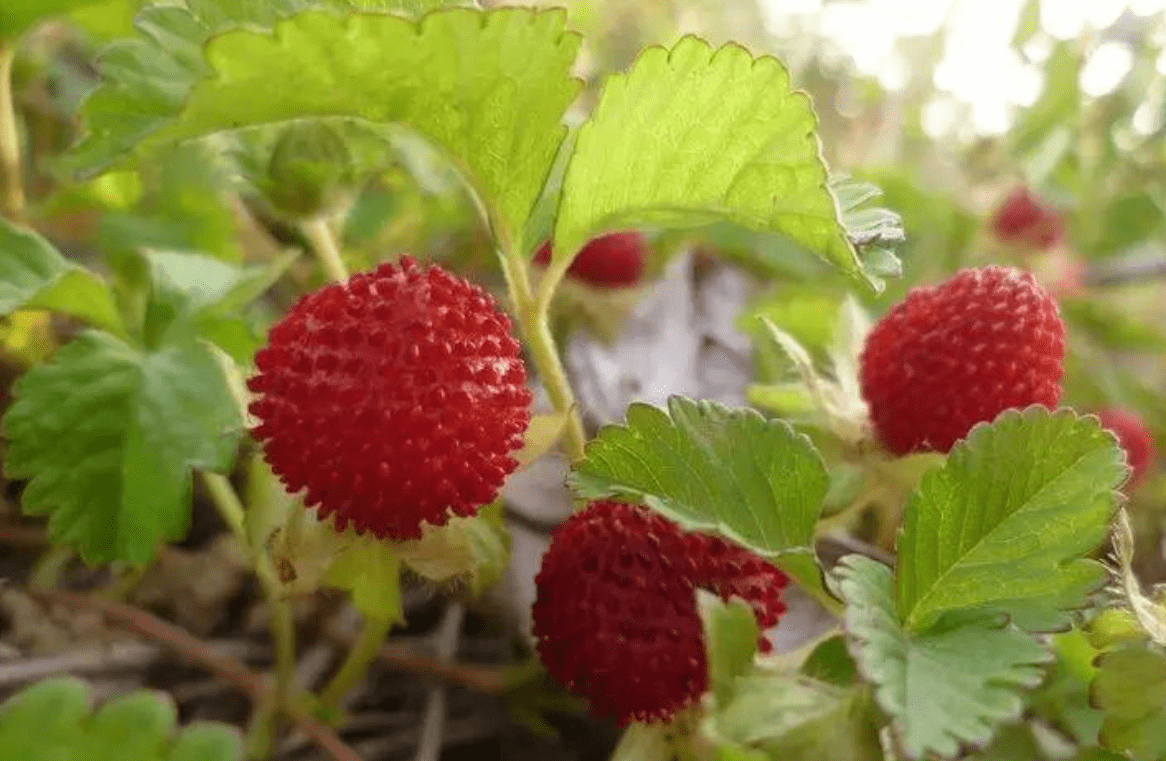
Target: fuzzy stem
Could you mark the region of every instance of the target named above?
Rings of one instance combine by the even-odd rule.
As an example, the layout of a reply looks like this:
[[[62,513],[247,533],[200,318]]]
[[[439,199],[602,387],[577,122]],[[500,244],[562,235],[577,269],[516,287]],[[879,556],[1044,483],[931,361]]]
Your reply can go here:
[[[319,694],[319,702],[324,709],[334,710],[338,708],[341,701],[365,676],[371,663],[377,658],[381,645],[385,642],[394,622],[389,619],[366,618],[364,627],[338,672]]]
[[[572,390],[549,327],[546,310],[541,309],[530,284],[526,264],[518,250],[507,240],[499,240],[502,268],[516,312],[518,323],[555,411],[568,417],[565,433],[568,454],[573,461],[583,460],[586,438]]]
[[[343,261],[339,246],[326,218],[321,217],[304,221],[300,225],[301,231],[309,241],[316,256],[322,267],[330,279],[337,282],[344,282],[348,280],[349,274]]]
[[[253,541],[246,529],[246,520],[243,505],[227,478],[221,474],[199,471],[205,486],[215,506],[230,529],[247,553],[265,594],[270,612],[270,625],[276,653],[275,702],[280,705],[291,696],[296,665],[294,622],[290,602],[282,593],[277,573],[261,544]],[[274,733],[273,723],[278,713],[272,712],[266,723],[268,729],[257,727],[255,732]]]
[[[16,39],[0,41],[0,214],[15,224],[24,224],[24,200],[19,141],[17,130],[12,83],[12,72],[16,49]]]

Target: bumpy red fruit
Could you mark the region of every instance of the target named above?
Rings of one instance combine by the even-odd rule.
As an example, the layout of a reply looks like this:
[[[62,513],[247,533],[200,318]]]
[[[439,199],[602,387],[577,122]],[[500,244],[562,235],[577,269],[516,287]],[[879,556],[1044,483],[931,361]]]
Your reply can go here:
[[[260,396],[249,409],[261,422],[252,432],[263,443],[266,459],[291,493],[306,488],[306,505],[314,506],[322,518],[333,516],[338,531],[350,525],[385,539],[419,538],[423,522],[443,526],[451,514],[467,516],[495,498],[506,476],[518,466],[510,453],[520,446],[529,420],[530,393],[518,342],[511,336],[509,320],[485,291],[435,266],[420,268],[407,256],[398,265],[386,264],[341,284],[331,284],[302,298],[270,332],[268,345],[256,354],[257,373],[247,385]]]
[[[1004,410],[1038,404],[1053,408],[1059,402],[1065,349],[1063,325],[1055,299],[1029,273],[1005,267],[990,266],[962,271],[940,286],[916,288],[877,323],[867,338],[861,360],[860,377],[862,394],[868,405],[874,430],[884,446],[897,455],[926,450],[946,452],[978,422],[990,421]]]
[[[622,287],[634,285],[642,278],[646,255],[646,244],[644,236],[638,232],[619,232],[599,236],[587,243],[579,252],[568,269],[568,274],[582,281],[598,287]],[[534,260],[536,264],[547,265],[551,257],[551,245],[548,241],[542,245],[536,253]]]
[[[995,211],[992,218],[992,227],[998,237],[1006,242],[1044,251],[1060,242],[1064,234],[1064,224],[1059,214],[1048,203],[1034,195],[1026,187],[1016,187],[1005,199]]]
[[[783,573],[750,552],[715,537],[689,532],[642,507],[600,500],[570,517],[557,531],[536,579],[537,595],[532,612],[538,652],[550,674],[574,692],[589,699],[595,716],[613,716],[618,722],[666,720],[707,690],[707,668],[702,628],[695,600],[695,590],[701,587],[726,599],[738,595],[751,605],[761,628],[774,627],[785,610],[781,592],[789,580]],[[771,644],[762,638],[758,645],[767,652]]]
[[[1096,412],[1102,426],[1112,432],[1125,452],[1131,473],[1125,488],[1133,489],[1143,481],[1156,459],[1156,446],[1152,435],[1138,416],[1123,409],[1108,406]]]

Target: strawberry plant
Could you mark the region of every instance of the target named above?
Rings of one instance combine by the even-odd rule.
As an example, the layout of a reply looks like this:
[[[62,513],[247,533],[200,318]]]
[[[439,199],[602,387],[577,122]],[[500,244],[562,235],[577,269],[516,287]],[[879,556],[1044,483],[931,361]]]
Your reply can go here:
[[[827,159],[844,140],[778,57],[684,33],[604,69],[583,49],[588,17],[562,9],[406,0],[56,0],[0,9],[0,374],[4,379],[0,543],[34,547],[6,562],[0,600],[0,758],[252,759],[440,757],[456,688],[490,697],[491,735],[536,748],[555,732],[603,747],[570,755],[630,761],[1166,759],[1166,600],[1146,581],[1162,558],[1156,437],[1166,432],[1166,410],[1144,380],[1166,343],[1155,325],[1107,305],[1095,290],[1116,275],[1073,250],[1122,251],[1163,232],[1145,211],[1162,197],[1111,184],[1086,160],[1114,146],[1092,144],[1072,161],[1048,131],[1065,98],[1038,101],[1002,146],[1041,171],[981,216],[901,178]],[[677,343],[646,361],[734,362],[740,389],[690,393],[672,367],[654,367],[627,385],[613,356],[645,357],[619,342],[643,333]],[[121,660],[137,668],[141,689],[65,676]],[[503,642],[488,664],[461,660],[458,641],[486,629]],[[383,667],[430,677],[421,700],[385,691]],[[536,503],[570,503],[531,545],[530,485]],[[1078,216],[1038,189],[1083,177]],[[682,315],[662,332],[643,329],[651,302]],[[1053,86],[1077,71],[1063,46],[1050,56]],[[403,747],[384,719],[416,706]],[[175,657],[214,680],[178,685]],[[1128,222],[1091,223],[1095,206]],[[1150,172],[1140,152],[1124,180]],[[432,655],[410,643],[430,631]]]

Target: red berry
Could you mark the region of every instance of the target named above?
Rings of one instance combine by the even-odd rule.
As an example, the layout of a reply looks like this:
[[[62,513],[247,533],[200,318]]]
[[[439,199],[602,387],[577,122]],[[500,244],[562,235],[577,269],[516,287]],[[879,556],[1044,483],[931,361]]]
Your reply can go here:
[[[1059,402],[1065,350],[1064,328],[1055,299],[1027,272],[996,266],[964,270],[940,286],[913,289],[903,302],[891,309],[875,326],[867,338],[861,359],[860,378],[862,395],[868,404],[875,432],[885,447],[897,455],[922,450],[946,452],[977,423],[991,420],[1004,410],[1038,404],[1052,408]]]
[[[266,459],[291,492],[306,488],[305,504],[315,507],[322,518],[334,516],[338,531],[351,523],[358,532],[370,531],[381,538],[419,538],[422,521],[443,526],[451,513],[467,517],[495,498],[506,476],[518,466],[509,453],[522,445],[531,399],[519,345],[509,332],[510,322],[486,292],[434,265],[423,269],[406,256],[397,267],[390,263],[304,296],[270,332],[268,346],[256,353],[258,372],[247,385],[260,396],[249,408],[262,422],[252,432],[264,445]]]
[[[1126,485],[1129,490],[1136,487],[1146,476],[1156,458],[1156,446],[1152,435],[1138,416],[1117,407],[1107,407],[1095,412],[1103,427],[1113,433],[1126,454],[1131,473]]]
[[[1042,199],[1035,196],[1025,187],[1017,187],[1005,199],[997,209],[992,218],[992,226],[997,236],[1006,242],[1040,250],[1048,249],[1061,241],[1064,234],[1064,225],[1059,213]]]
[[[677,525],[642,507],[602,500],[571,516],[556,532],[536,580],[537,597],[533,607],[534,629],[539,654],[550,674],[573,691],[589,699],[595,716],[613,715],[618,722],[666,720],[706,691],[708,680],[703,633],[695,598],[695,588],[703,588],[724,597],[739,596],[751,605],[762,629],[774,626],[785,611],[781,593],[788,581],[786,575],[750,552],[715,537],[682,531]],[[758,645],[767,652],[771,644],[763,639]]]
[[[573,277],[597,287],[621,287],[634,285],[642,278],[646,255],[646,244],[644,236],[638,232],[619,232],[599,236],[587,243],[579,252],[567,271]],[[545,266],[549,264],[551,256],[551,243],[546,241],[538,250],[534,258],[534,263]]]

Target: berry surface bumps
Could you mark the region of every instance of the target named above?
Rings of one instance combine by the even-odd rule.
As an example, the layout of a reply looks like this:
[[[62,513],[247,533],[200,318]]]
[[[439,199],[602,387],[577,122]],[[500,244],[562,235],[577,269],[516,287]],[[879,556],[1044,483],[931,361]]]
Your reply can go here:
[[[530,393],[518,342],[511,336],[509,321],[486,292],[436,266],[422,268],[406,256],[398,265],[384,264],[345,283],[328,285],[302,298],[270,332],[268,345],[255,356],[259,372],[247,384],[259,397],[249,409],[261,421],[252,432],[263,445],[266,459],[291,493],[306,488],[305,504],[316,508],[321,518],[333,517],[338,531],[350,526],[386,539],[419,538],[423,522],[443,526],[451,514],[467,516],[495,498],[504,480],[518,465],[509,453],[520,447],[529,419]]]
[[[571,516],[557,531],[536,579],[537,595],[533,613],[539,655],[550,673],[574,692],[590,699],[594,715],[613,716],[618,722],[666,720],[707,690],[707,665],[701,622],[696,607],[695,590],[700,587],[726,598],[741,597],[751,605],[762,629],[774,626],[785,611],[781,593],[789,578],[759,557],[720,538],[681,530],[677,525],[643,507],[602,500]],[[764,638],[759,645],[764,652],[771,647]]]
[[[916,288],[877,323],[867,338],[861,359],[860,384],[877,438],[895,455],[928,450],[946,452],[977,423],[990,421],[1005,410],[1039,404],[1052,408],[1060,400],[1065,349],[1064,328],[1055,299],[1029,273],[996,265],[962,271],[940,286]]]

